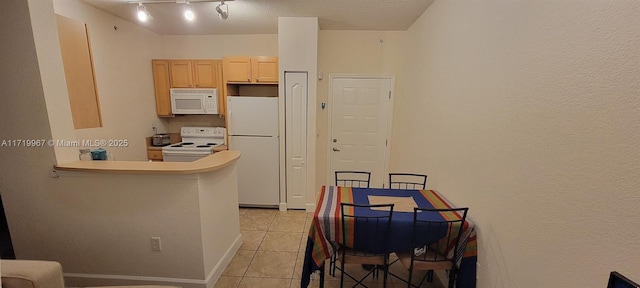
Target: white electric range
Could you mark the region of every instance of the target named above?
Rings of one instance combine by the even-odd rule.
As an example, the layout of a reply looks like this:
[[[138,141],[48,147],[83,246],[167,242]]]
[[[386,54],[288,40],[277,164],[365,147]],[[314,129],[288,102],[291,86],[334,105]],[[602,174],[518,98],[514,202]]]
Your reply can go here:
[[[163,161],[168,162],[189,162],[194,161],[212,154],[214,153],[214,148],[225,144],[226,128],[222,127],[182,127],[181,132],[182,142],[162,147]]]

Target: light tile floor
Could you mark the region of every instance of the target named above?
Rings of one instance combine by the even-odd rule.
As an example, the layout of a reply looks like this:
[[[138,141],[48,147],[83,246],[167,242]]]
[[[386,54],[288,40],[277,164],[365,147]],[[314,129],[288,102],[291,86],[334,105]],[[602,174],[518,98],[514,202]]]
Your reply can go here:
[[[276,209],[240,208],[240,227],[243,240],[242,245],[216,284],[213,288],[251,288],[255,287],[266,288],[289,288],[299,287],[308,232],[314,214],[299,210],[280,211]],[[336,271],[336,277],[330,276],[328,272],[328,261],[327,259],[325,278],[325,288],[340,287],[340,272]],[[367,272],[362,269],[360,265],[348,265],[345,269],[350,275],[363,275]],[[371,288],[383,287],[382,282],[382,275],[377,279],[368,278],[365,282]],[[408,286],[406,284],[390,276],[386,286],[392,288]],[[406,277],[406,270],[397,262],[389,268],[396,274]],[[442,288],[436,279],[433,283],[425,283],[421,287],[436,288]],[[313,275],[310,287],[319,287],[318,275]],[[352,287],[356,282],[345,280],[345,287]]]

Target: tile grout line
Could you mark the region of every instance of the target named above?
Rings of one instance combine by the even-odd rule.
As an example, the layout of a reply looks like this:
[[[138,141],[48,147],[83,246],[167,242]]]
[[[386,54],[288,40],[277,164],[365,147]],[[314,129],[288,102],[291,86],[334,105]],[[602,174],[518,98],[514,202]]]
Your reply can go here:
[[[249,263],[240,280],[240,281],[236,287],[240,287],[240,285],[247,275],[246,275],[248,271],[258,252],[259,250],[260,252],[260,247],[266,237],[266,233],[268,232],[270,227],[272,224],[275,217],[273,217],[266,230],[264,235],[257,246],[251,259],[249,262]],[[250,212],[249,208],[245,213],[244,215],[245,215]],[[254,230],[257,231],[262,231],[260,230]]]
[[[244,230],[247,231],[257,231],[264,232],[264,235],[257,244],[254,254],[251,258],[247,267],[240,279],[240,282],[235,287],[239,287],[245,278],[280,279],[289,281],[291,287],[297,287],[294,281],[295,279],[296,268],[300,261],[299,259],[302,250],[301,246],[306,239],[305,234],[305,229],[311,220],[309,218],[307,213],[301,213],[302,217],[304,217],[302,232],[280,231],[271,231],[277,218],[287,218],[298,219],[300,216],[285,216],[275,213],[274,213],[266,230]],[[255,259],[258,252],[262,251],[260,249],[265,242],[268,232],[291,233],[299,234],[298,244],[295,252],[279,251],[272,251],[275,252],[285,252],[295,254],[295,259],[293,265],[293,270],[290,276],[282,278],[280,277],[248,277],[247,275],[249,268]],[[251,209],[247,209],[240,217],[254,217],[257,215],[252,215]]]

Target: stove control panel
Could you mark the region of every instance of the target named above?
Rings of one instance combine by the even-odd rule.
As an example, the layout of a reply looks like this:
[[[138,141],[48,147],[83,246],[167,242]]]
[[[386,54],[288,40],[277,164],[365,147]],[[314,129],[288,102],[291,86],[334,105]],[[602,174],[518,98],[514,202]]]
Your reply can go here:
[[[181,127],[181,136],[186,137],[184,136],[191,137],[224,137],[226,128],[222,127]]]
[[[213,141],[220,142],[221,139],[224,144],[224,139],[226,135],[226,128],[222,127],[181,127],[181,136],[185,142],[185,139],[210,139]]]

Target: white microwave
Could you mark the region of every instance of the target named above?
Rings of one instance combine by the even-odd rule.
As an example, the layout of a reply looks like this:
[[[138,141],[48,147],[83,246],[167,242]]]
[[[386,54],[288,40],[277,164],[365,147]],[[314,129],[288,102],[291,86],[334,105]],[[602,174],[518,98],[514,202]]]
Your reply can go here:
[[[172,88],[170,91],[172,114],[219,114],[218,109],[218,104],[217,89],[210,88],[208,89],[198,89],[194,88],[190,89],[184,88]]]

